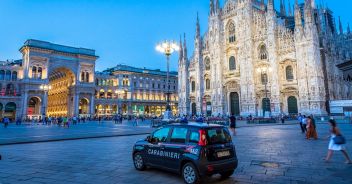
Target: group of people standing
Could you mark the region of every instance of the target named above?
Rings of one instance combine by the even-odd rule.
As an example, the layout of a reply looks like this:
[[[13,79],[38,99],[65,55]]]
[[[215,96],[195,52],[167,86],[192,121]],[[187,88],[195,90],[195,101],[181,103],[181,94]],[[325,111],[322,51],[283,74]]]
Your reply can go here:
[[[307,141],[308,140],[312,139],[317,140],[318,138],[318,136],[316,128],[316,123],[314,117],[312,115],[307,117],[307,116],[299,114],[298,118],[299,124],[300,122],[300,127],[303,134],[305,133]]]

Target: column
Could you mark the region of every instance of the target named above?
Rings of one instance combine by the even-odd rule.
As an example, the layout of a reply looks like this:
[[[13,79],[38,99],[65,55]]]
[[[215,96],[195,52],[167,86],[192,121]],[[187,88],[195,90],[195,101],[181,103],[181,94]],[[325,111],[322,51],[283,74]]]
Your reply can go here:
[[[24,118],[28,115],[27,114],[28,98],[27,100],[28,96],[28,93],[25,89],[24,91],[24,95],[22,99],[22,105],[23,103],[22,112],[22,118]],[[3,108],[4,109],[6,104],[5,103]]]
[[[95,115],[95,102],[94,99],[95,101],[94,94],[91,94],[90,103],[90,113],[92,117]]]
[[[74,93],[74,99],[73,106],[74,110],[73,108],[73,114],[71,115],[76,116],[78,116],[79,110],[79,93]]]

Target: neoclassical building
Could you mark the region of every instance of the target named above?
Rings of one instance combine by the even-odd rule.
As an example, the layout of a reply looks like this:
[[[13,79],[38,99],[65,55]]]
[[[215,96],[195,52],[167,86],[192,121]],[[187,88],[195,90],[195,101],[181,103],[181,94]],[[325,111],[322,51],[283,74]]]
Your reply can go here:
[[[95,82],[96,87],[95,94],[95,105],[96,115],[101,116],[111,116],[117,113],[122,114],[138,115],[159,116],[166,110],[166,92],[170,91],[170,100],[173,114],[178,114],[178,102],[177,89],[178,83],[177,76],[177,72],[170,72],[170,78],[167,86],[166,76],[166,72],[158,70],[153,70],[145,68],[138,68],[120,64],[101,72],[97,72]]]
[[[20,49],[22,56],[22,60],[0,61],[0,119],[4,117],[17,118],[42,118],[44,113],[48,116],[111,116],[117,113],[133,115],[161,115],[165,110],[166,103],[165,98],[165,92],[169,90],[171,94],[172,109],[174,114],[178,114],[177,79],[177,72],[171,72],[169,84],[166,81],[166,72],[158,70],[154,70],[143,68],[139,68],[123,65],[119,65],[101,72],[95,72],[95,65],[98,58],[94,50],[60,45],[48,42],[30,39],[26,41]],[[51,89],[44,91],[39,87],[44,84],[50,85]]]
[[[300,4],[296,0],[292,11],[290,3],[286,4],[285,0],[281,0],[280,11],[275,10],[273,0],[268,0],[266,4],[263,0],[226,0],[225,5],[221,8],[219,1],[210,0],[210,8],[207,32],[201,35],[199,22],[197,18],[194,52],[190,58],[187,57],[187,48],[185,43],[181,51],[179,61],[179,114],[206,114],[210,115],[227,114],[261,116],[265,115],[294,114],[300,113],[322,115],[329,113],[329,100],[352,99],[352,88],[351,82],[336,65],[338,65],[352,59],[352,36],[349,25],[345,33],[341,20],[337,26],[333,13],[327,6],[316,6],[314,0],[306,0]]]

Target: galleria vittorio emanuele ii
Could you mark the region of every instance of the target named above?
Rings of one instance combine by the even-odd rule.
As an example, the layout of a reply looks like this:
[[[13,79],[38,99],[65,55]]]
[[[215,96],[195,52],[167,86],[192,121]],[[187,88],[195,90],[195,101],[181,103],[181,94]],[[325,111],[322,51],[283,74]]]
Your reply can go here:
[[[351,77],[343,72],[342,67],[352,59],[352,35],[350,31],[350,27],[341,23],[340,18],[336,19],[332,11],[327,6],[318,4],[311,0],[305,0],[303,4],[295,1],[292,7],[290,1],[281,0],[279,11],[275,9],[273,0],[264,1],[240,0],[227,0],[222,8],[219,1],[210,0],[210,6],[207,31],[202,36],[198,17],[197,19],[194,52],[191,57],[187,57],[187,49],[185,45],[179,59],[179,113],[184,114],[205,114],[212,115],[225,114],[261,116],[298,113],[324,115],[330,113],[329,101],[334,100],[352,99],[352,92]]]

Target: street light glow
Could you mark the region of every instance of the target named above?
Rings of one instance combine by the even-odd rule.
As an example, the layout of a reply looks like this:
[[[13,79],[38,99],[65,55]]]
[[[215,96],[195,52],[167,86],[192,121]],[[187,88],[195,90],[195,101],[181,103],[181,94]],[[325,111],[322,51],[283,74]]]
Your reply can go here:
[[[166,55],[169,56],[173,53],[180,50],[180,48],[178,44],[174,41],[164,41],[162,42],[158,44],[157,43],[156,49],[157,51]]]

